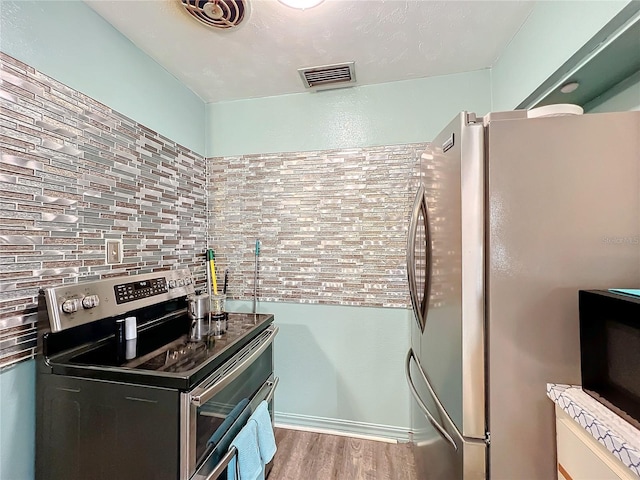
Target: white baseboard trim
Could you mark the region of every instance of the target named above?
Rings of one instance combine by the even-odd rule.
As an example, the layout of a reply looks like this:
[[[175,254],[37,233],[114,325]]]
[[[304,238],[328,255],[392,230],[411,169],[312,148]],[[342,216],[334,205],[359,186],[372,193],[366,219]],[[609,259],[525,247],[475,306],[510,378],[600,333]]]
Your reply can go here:
[[[409,428],[396,427],[345,420],[311,416],[279,412],[275,411],[275,426],[281,428],[327,434],[394,443],[409,441]]]

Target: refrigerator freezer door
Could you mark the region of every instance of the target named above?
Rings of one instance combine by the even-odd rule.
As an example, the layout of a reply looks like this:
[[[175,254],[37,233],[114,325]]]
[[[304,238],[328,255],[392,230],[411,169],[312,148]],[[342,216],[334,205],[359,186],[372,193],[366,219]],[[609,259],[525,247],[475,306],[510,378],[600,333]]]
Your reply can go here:
[[[462,113],[451,122],[442,133],[429,146],[423,155],[422,178],[428,203],[431,261],[430,293],[427,318],[417,351],[420,362],[431,381],[435,394],[464,438],[484,439],[486,435],[484,383],[484,351],[483,242],[484,238],[483,163],[483,126],[479,124],[468,124],[466,113]]]
[[[452,422],[441,404],[438,400],[433,391],[431,384],[416,358],[412,349],[410,349],[406,359],[405,372],[408,385],[416,403],[431,425],[437,432],[449,445],[449,447],[455,451],[458,449],[456,444],[451,435],[456,435],[460,436]],[[423,381],[428,391],[428,396],[436,408],[431,410],[424,402],[413,379],[412,368],[414,362],[420,377]],[[447,426],[452,433],[447,432]]]
[[[416,418],[414,422],[413,442],[418,478],[450,480],[484,480],[486,473],[486,451],[487,447],[484,441],[473,439],[463,439],[453,423],[434,394],[430,381],[410,349],[405,364],[407,380],[417,406],[416,412],[420,418]]]
[[[637,286],[640,281],[640,192],[640,112],[628,112],[490,122],[488,129],[488,272],[489,424],[491,435],[490,473],[493,480],[520,478],[543,479],[556,478],[553,405],[545,396],[546,382],[580,383],[578,290],[605,288],[615,285]]]

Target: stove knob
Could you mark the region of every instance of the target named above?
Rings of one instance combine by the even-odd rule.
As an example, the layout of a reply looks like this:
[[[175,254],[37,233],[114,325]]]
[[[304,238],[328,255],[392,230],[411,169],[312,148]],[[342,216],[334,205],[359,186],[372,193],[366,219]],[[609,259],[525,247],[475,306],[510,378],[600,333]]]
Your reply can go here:
[[[169,289],[172,289],[176,287],[176,281],[174,280],[170,280],[169,279],[168,284]]]
[[[185,280],[185,284],[187,285],[191,285],[192,284],[192,280],[191,277],[187,277]]]
[[[99,297],[96,295],[86,295],[82,300],[82,307],[85,309],[90,309],[98,306],[99,304]]]
[[[178,279],[177,281],[177,285],[178,287],[182,287],[186,284],[185,283],[184,279]]]
[[[65,313],[70,314],[78,311],[78,300],[76,299],[71,299],[69,300],[65,300],[62,304],[62,311]]]

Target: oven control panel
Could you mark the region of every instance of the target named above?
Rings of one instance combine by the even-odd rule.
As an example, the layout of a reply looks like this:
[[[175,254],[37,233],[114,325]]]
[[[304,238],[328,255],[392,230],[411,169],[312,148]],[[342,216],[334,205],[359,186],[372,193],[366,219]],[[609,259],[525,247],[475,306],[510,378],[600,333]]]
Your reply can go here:
[[[119,304],[150,297],[156,295],[167,293],[167,283],[164,277],[160,277],[147,280],[143,280],[115,285],[114,288],[116,302]]]
[[[115,277],[94,281],[43,289],[42,294],[45,300],[51,331],[55,332],[110,317],[124,315],[132,310],[151,306],[166,301],[187,296],[194,293],[194,283],[189,269],[181,269],[123,277]]]

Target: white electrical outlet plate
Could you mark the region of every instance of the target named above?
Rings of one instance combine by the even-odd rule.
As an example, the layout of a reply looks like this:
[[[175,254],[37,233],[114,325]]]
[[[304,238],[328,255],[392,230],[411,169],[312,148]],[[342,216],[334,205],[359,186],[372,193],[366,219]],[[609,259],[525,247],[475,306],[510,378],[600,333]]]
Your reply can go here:
[[[122,263],[122,240],[116,239],[105,239],[106,261],[107,264],[117,264]]]

